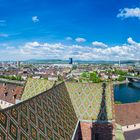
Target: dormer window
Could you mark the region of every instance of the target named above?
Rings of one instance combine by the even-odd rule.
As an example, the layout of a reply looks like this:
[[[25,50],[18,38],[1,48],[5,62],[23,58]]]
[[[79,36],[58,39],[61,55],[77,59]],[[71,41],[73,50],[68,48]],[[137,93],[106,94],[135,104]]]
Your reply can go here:
[[[7,92],[4,93],[6,97],[8,94],[8,92]]]
[[[6,83],[3,83],[3,86],[6,86]]]
[[[17,96],[16,95],[12,96],[14,97],[15,100]]]

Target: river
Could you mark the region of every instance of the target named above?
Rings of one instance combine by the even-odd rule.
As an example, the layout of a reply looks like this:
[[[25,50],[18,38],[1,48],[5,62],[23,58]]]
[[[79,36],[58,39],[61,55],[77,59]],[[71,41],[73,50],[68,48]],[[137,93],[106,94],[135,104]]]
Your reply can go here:
[[[127,103],[140,102],[140,83],[124,83],[126,84],[122,84],[114,85],[114,95],[115,101],[118,101],[122,103]]]

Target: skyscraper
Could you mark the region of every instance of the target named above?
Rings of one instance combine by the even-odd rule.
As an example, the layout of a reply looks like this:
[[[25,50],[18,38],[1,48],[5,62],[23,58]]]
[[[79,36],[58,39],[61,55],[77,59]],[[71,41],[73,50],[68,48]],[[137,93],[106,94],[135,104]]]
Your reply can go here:
[[[73,59],[71,58],[69,58],[69,64],[72,64],[73,63]]]

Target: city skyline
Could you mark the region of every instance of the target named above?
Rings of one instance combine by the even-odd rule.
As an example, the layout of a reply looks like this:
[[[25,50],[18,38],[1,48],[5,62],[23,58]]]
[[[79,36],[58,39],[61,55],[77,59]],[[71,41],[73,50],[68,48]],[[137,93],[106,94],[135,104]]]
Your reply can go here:
[[[53,0],[54,1],[46,0],[37,1],[30,0],[26,0],[20,1],[16,0],[13,2],[9,1],[0,0],[1,4],[0,9],[0,51],[1,53],[0,60],[16,60],[39,59],[66,59],[71,58],[82,60],[127,60],[140,59],[139,53],[140,51],[139,35],[140,29],[139,30],[140,20],[140,6],[138,0],[123,1],[119,2],[111,0],[107,1],[107,0],[100,1],[94,0],[95,1],[89,0],[75,0],[68,1],[60,0],[61,1]]]

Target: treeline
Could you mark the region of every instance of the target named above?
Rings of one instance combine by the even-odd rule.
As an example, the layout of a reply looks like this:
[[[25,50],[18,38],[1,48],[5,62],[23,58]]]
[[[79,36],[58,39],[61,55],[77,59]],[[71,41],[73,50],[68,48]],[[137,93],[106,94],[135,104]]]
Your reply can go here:
[[[128,72],[121,70],[114,69],[116,70],[112,71],[114,70],[109,70],[106,72],[119,75],[124,76],[128,75]]]
[[[110,70],[106,71],[109,73],[116,74],[114,75],[119,75],[119,78],[116,80],[120,81],[124,81],[126,78],[123,76],[128,76],[128,72],[121,70],[119,70],[115,69],[114,71]]]
[[[0,75],[0,78],[9,79],[7,80],[12,80],[23,81],[22,77],[20,75],[16,76],[12,76]]]
[[[98,72],[93,72],[91,73],[87,72],[83,72],[81,75],[80,79],[79,80],[81,83],[84,79],[84,81],[96,83],[102,82],[102,81],[98,74],[96,73]],[[121,70],[113,70],[115,71],[111,70],[108,70],[104,72],[108,74],[108,76],[112,74],[120,76],[116,79],[113,80],[123,81],[127,78],[124,77],[128,75],[128,72]],[[109,78],[108,79],[109,81]]]

